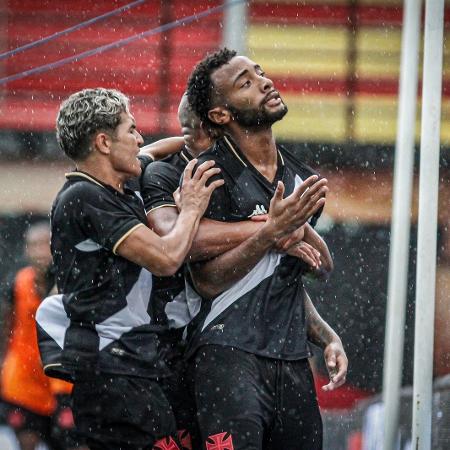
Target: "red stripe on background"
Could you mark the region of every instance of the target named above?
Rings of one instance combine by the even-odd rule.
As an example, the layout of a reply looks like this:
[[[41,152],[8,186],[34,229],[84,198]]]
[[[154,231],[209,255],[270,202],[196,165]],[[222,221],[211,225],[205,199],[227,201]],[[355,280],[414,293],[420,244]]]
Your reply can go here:
[[[276,88],[283,94],[317,93],[328,94],[341,94],[346,95],[347,91],[347,83],[345,79],[341,79],[333,80],[327,79],[288,77],[271,77]],[[360,79],[355,82],[354,94],[394,95],[398,95],[398,79],[388,78],[390,79]],[[443,95],[450,98],[450,80],[443,80]],[[419,94],[421,88],[419,84]]]
[[[333,25],[349,25],[350,6],[332,5],[313,5],[278,4],[274,3],[262,4],[251,4],[250,13],[250,17],[253,22],[259,23],[263,22],[270,23],[294,23],[299,25],[304,24]],[[401,26],[403,19],[403,10],[401,6],[358,6],[356,9],[356,21],[359,26],[367,25],[374,26],[392,25]],[[450,7],[445,7],[445,22],[446,26],[450,26]]]
[[[334,80],[326,79],[309,78],[287,77],[271,77],[276,89],[280,90],[281,93],[321,93],[334,94],[345,93],[346,89],[346,81],[343,79]]]
[[[298,24],[308,24],[315,23],[339,25],[348,23],[349,9],[347,6],[337,6],[319,5],[315,6],[307,5],[283,4],[263,4],[257,3],[250,6],[250,17],[251,21],[262,22],[273,22],[294,21]]]

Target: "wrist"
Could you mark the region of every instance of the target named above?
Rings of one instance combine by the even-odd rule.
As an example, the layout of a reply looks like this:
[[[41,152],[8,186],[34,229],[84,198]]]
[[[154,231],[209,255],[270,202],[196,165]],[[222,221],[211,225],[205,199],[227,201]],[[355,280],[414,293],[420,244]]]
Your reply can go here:
[[[269,220],[264,223],[264,225],[257,231],[258,239],[259,239],[268,244],[269,248],[274,247],[275,247],[279,240],[279,237],[277,236],[275,228],[273,227],[271,222]]]
[[[342,342],[340,338],[336,335],[334,336],[332,336],[326,341],[325,342],[324,348],[329,347],[327,346],[333,345],[342,346]]]
[[[185,225],[190,224],[197,224],[200,222],[201,216],[201,212],[198,208],[194,207],[186,207],[181,209],[178,218],[179,221]]]

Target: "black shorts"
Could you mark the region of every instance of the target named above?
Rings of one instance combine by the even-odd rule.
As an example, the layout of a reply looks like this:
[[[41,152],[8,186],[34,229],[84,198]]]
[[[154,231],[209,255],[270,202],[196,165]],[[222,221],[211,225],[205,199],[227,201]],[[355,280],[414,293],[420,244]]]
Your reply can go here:
[[[109,450],[113,449],[128,450],[141,450],[162,449],[179,450],[175,419],[170,405],[160,386],[155,380],[126,376],[112,375],[101,373],[92,380],[88,381],[76,381],[72,393],[73,411],[76,427],[85,440],[90,450]]]
[[[199,349],[191,365],[199,423],[204,449],[255,450],[267,449],[274,450],[286,449],[291,450],[322,450],[322,423],[317,401],[312,373],[307,359],[295,361],[276,360],[258,356],[229,347],[209,345]]]
[[[168,365],[171,370],[171,376],[163,378],[160,383],[163,390],[172,408],[175,417],[177,428],[177,433],[182,450],[198,450],[201,446],[201,442],[198,429],[196,414],[195,399],[193,395],[193,390],[187,377],[187,370],[186,363],[181,357],[175,358]]]
[[[48,442],[50,436],[51,422],[50,416],[37,414],[23,407],[7,402],[2,402],[0,409],[1,421],[2,422],[8,425],[18,434],[22,432],[33,432],[39,436],[41,440]]]

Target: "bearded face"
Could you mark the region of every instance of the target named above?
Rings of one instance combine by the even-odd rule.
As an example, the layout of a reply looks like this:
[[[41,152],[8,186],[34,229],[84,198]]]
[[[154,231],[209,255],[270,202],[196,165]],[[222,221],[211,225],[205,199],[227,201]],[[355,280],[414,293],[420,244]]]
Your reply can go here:
[[[247,107],[249,108],[238,108],[229,104],[227,107],[232,114],[233,117],[236,122],[243,127],[251,128],[258,127],[270,126],[284,117],[288,111],[287,106],[282,102],[283,107],[275,110],[271,110],[266,107],[266,102],[264,102],[256,108]]]

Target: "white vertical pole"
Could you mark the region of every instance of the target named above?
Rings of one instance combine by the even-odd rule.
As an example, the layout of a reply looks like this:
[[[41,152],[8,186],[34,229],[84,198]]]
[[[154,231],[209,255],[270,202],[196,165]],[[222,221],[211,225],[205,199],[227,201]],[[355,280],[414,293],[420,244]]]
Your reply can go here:
[[[243,55],[247,54],[247,39],[248,17],[248,3],[245,1],[225,0],[226,7],[224,13],[224,22],[223,43],[228,49],[236,50],[238,54]]]
[[[404,340],[404,328],[407,292],[407,281],[409,258],[411,202],[413,176],[415,129],[417,96],[421,5],[421,0],[404,0],[399,91],[399,100],[393,186],[393,196],[387,306],[383,374],[384,431],[383,438],[383,450],[395,450],[397,441]]]
[[[424,43],[422,112],[420,163],[419,208],[416,289],[416,302],[413,403],[412,448],[416,450],[431,450],[433,351],[436,271],[437,223],[439,172],[440,131],[442,75],[444,8],[444,0],[426,0]]]

